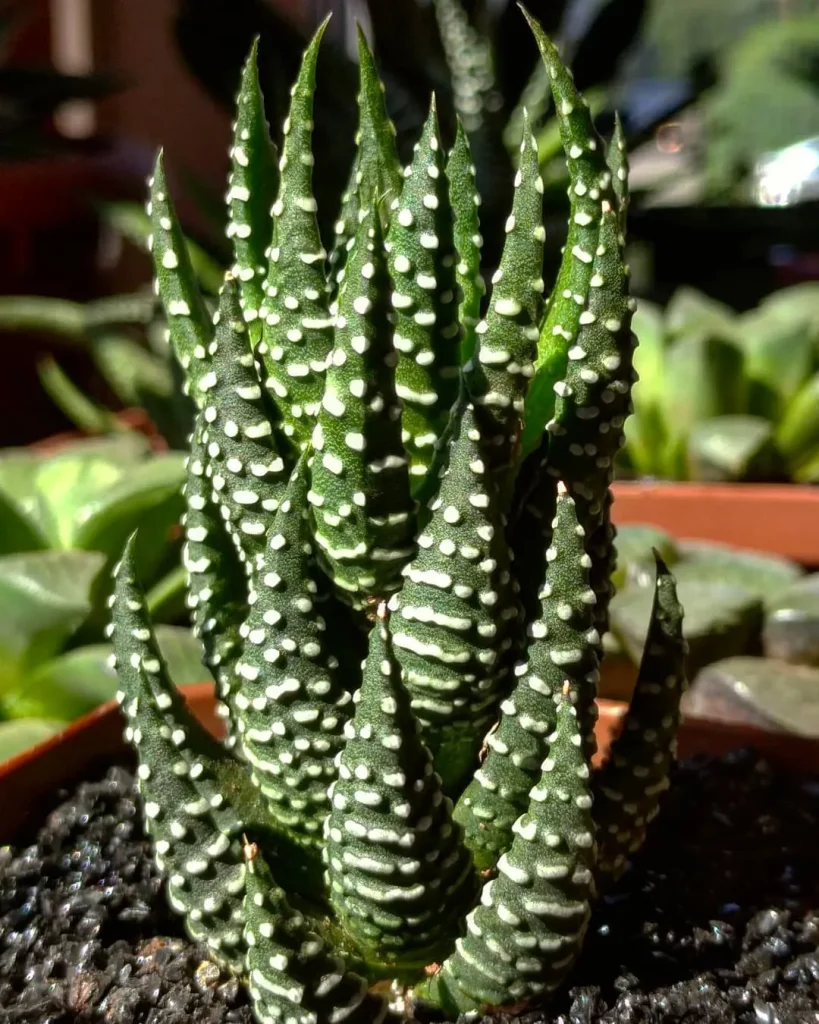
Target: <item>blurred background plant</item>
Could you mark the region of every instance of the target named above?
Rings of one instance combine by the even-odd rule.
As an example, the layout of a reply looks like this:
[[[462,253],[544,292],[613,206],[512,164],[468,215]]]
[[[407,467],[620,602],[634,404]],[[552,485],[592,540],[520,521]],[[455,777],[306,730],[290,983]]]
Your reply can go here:
[[[640,378],[634,390],[635,412],[625,427],[627,439],[621,466],[624,475],[700,481],[774,481],[819,482],[819,284],[805,283],[776,291],[754,309],[741,314],[693,289],[681,287],[664,309],[642,300],[634,319],[634,329],[640,340],[634,362]]]
[[[183,574],[180,563],[183,460],[181,453],[152,453],[147,439],[135,434],[123,434],[115,439],[74,441],[50,453],[27,449],[0,450],[0,761],[28,745],[33,735],[44,734],[113,697],[116,685],[106,665],[109,646],[104,637],[111,570],[128,536],[140,526],[139,558],[151,586],[149,601],[163,626],[162,641],[165,654],[178,665],[188,683],[205,678],[198,649],[187,627]]]

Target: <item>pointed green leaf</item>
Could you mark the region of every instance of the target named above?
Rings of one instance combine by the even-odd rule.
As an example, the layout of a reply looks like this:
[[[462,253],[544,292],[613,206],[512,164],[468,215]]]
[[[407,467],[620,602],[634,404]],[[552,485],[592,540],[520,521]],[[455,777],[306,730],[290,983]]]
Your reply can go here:
[[[191,714],[171,681],[145,609],[144,594],[136,574],[132,537],[117,568],[110,629],[115,653],[113,663],[119,676],[119,698],[127,724],[125,736],[135,747],[139,760],[138,785],[144,804],[145,827],[152,841],[157,868],[166,875],[168,896],[172,909],[184,917],[187,930],[194,940],[203,942],[217,959],[238,971],[244,964],[243,914],[242,903],[245,870],[240,837],[249,816],[243,803],[252,801],[252,789],[239,768]]]
[[[384,87],[379,78],[374,58],[360,25],[358,31],[358,49],[360,84],[358,96],[359,125],[356,137],[357,151],[347,184],[342,197],[340,213],[335,226],[335,237],[329,264],[329,278],[332,291],[337,287],[356,233],[362,205],[368,206],[372,195],[378,196],[379,211],[385,223],[389,218],[390,205],[401,193],[403,178],[396,143],[396,131],[387,113]]]
[[[478,906],[467,917],[466,934],[456,942],[456,950],[443,964],[439,972],[417,991],[455,1014],[511,1004],[521,1008],[536,999],[539,1004],[561,984],[581,949],[590,916],[590,902],[594,894],[595,832],[589,790],[589,770],[575,708],[567,695],[558,696],[556,731],[548,736],[549,754],[540,764],[534,763],[539,780],[529,793],[527,810],[514,822],[514,840],[498,864],[498,874],[484,885]]]
[[[203,661],[216,681],[217,713],[228,721],[228,747],[235,745],[237,733],[236,718],[231,715],[232,697],[236,685],[235,664],[241,652],[240,628],[247,613],[248,586],[246,575],[213,497],[211,481],[208,475],[207,430],[204,413],[200,412],[195,425],[187,467],[188,475],[184,490],[186,509],[184,517],[185,539],[183,563],[187,578],[187,604],[190,609],[194,633],[201,641],[204,651]]]
[[[309,485],[304,456],[294,471],[269,534],[255,581],[248,617],[241,630],[246,645],[238,666],[234,701],[242,752],[252,768],[252,779],[267,800],[273,820],[300,842],[315,846],[320,842],[322,823],[329,808],[327,790],[335,774],[333,759],[342,747],[342,728],[349,714],[350,693],[342,686],[337,658],[331,653],[325,635],[326,621],[322,613],[327,600],[327,582],[318,571],[309,529],[307,495]]]
[[[201,407],[203,399],[199,384],[209,367],[209,350],[213,336],[211,318],[201,293],[168,190],[162,151],[157,158],[153,177],[150,182],[150,196],[148,211],[151,218],[151,233],[150,248],[152,253],[158,293],[163,305],[169,329],[171,346],[186,375],[186,390]]]
[[[541,328],[536,368],[526,412],[526,431],[523,444],[523,456],[539,446],[543,430],[550,418],[551,399],[548,390],[564,375],[569,351],[576,338],[580,316],[588,299],[593,273],[593,261],[597,246],[603,200],[615,201],[611,186],[611,174],[606,163],[603,144],[594,127],[587,102],[576,89],[570,72],[539,24],[524,10],[538,44],[553,94],[556,115],[569,172],[570,219],[564,254]]]
[[[431,514],[418,539],[419,553],[406,569],[403,590],[394,598],[393,639],[414,713],[448,791],[456,791],[474,767],[480,743],[495,716],[502,691],[508,684],[511,668],[509,656],[518,623],[516,593],[494,479],[488,470],[487,443],[479,432],[474,406],[467,404],[456,412],[449,441],[449,458],[442,470],[439,492],[430,505]]]
[[[556,706],[566,683],[577,709],[586,753],[590,759],[594,751],[595,696],[599,674],[600,637],[593,625],[594,592],[589,587],[589,558],[585,549],[583,528],[578,525],[575,503],[564,491],[558,496],[552,543],[546,554],[546,576],[540,594],[540,616],[528,627],[529,643],[526,662],[517,668],[518,680],[509,698],[502,705],[499,727],[487,737],[486,758],[457,804],[456,818],[465,830],[465,839],[480,870],[491,867],[512,841],[513,824],[526,808],[529,791],[539,776],[541,763],[549,753],[549,738],[555,726]]]
[[[477,340],[475,329],[480,319],[481,302],[486,289],[481,270],[481,254],[482,240],[479,214],[480,198],[475,181],[476,173],[468,138],[462,122],[459,117],[455,144],[449,156],[446,170],[450,189],[450,199],[454,221],[454,240],[457,257],[456,274],[461,293],[459,317],[463,329],[460,357],[462,365],[473,357]]]
[[[591,586],[597,595],[596,622],[601,634],[607,630],[608,603],[611,596],[611,548],[607,541],[608,492],[613,476],[613,462],[624,442],[624,422],[631,409],[631,389],[635,379],[633,356],[636,340],[630,328],[634,302],[629,296],[629,271],[624,259],[624,244],[616,211],[604,202],[599,239],[592,266],[591,290],[587,305],[581,315],[574,346],[569,350],[565,377],[554,386],[557,398],[553,420],[548,424],[549,435],[547,471],[554,479],[563,479],[577,503],[578,520],[586,531],[592,563]]]
[[[338,778],[331,789],[332,809],[325,825],[331,902],[342,926],[354,938],[367,962],[403,966],[422,966],[443,945],[449,945],[451,925],[474,890],[470,859],[451,820],[452,802],[442,794],[440,777],[433,771],[431,756],[421,741],[392,647],[385,606],[381,604],[373,630],[353,720],[345,728],[346,743],[339,761]]]
[[[274,238],[265,286],[266,296],[260,315],[264,321],[261,342],[256,350],[263,363],[266,387],[272,392],[283,419],[285,434],[302,448],[309,442],[314,417],[318,410],[324,383],[324,366],[332,345],[333,321],[329,314],[325,264],[327,256],[320,237],[312,185],[313,167],[312,139],[313,103],[319,47],[327,24],[326,20],[318,29],[304,55],[297,80],[293,88],[290,111],[284,126],[284,139],[280,164],[280,188],[273,210]]]
[[[638,475],[658,475],[662,472],[663,454],[667,441],[667,429],[663,407],[663,381],[665,376],[666,340],[661,308],[639,299],[631,324],[639,343],[633,355],[636,378],[633,390],[634,411],[627,421],[625,427],[626,441],[625,450]]]
[[[674,578],[655,551],[657,571],[654,601],[644,652],[633,696],[620,735],[614,742],[607,763],[594,780],[595,805],[594,816],[598,831],[600,872],[607,879],[616,879],[626,867],[627,858],[638,850],[643,843],[648,825],[658,812],[660,797],[669,785],[668,773],[675,756],[675,741],[680,718],[680,701],[686,687],[685,660],[687,645],[683,636],[683,610],[678,600]]]
[[[357,150],[347,183],[341,197],[340,209],[334,227],[334,240],[328,259],[328,284],[330,296],[334,296],[342,279],[348,254],[354,243],[356,231],[359,222],[360,202],[359,197],[363,179],[361,168],[361,134],[359,130]]]
[[[434,99],[431,110],[406,178],[400,199],[393,200],[388,245],[393,286],[394,344],[398,351],[397,392],[404,403],[403,430],[413,478],[422,479],[432,460],[433,446],[445,427],[459,389],[460,345],[452,211],[449,201],[449,185]]]
[[[251,570],[263,551],[265,534],[279,505],[286,483],[291,455],[281,434],[268,396],[263,393],[248,340],[248,327],[242,316],[237,283],[228,273],[222,290],[216,319],[216,339],[211,372],[200,381],[200,388],[208,396],[203,417],[207,428],[207,448],[213,488],[223,517],[243,558]]]
[[[615,123],[613,135],[608,149],[607,160],[612,177],[612,188],[615,197],[621,235],[625,236],[627,229],[627,218],[630,198],[628,181],[629,171],[628,155],[624,128],[619,113],[615,111]]]
[[[361,220],[343,278],[334,348],[327,365],[326,386],[313,438],[312,483],[310,494],[316,539],[330,575],[338,588],[356,604],[383,597],[399,587],[401,570],[414,553],[414,507],[410,494],[408,459],[401,438],[401,407],[396,395],[396,356],[390,338],[389,279],[380,220],[371,206]]]
[[[388,1014],[383,997],[370,993],[365,979],[347,971],[344,961],[336,955],[311,921],[302,913],[292,908],[285,893],[275,882],[255,844],[247,844],[244,848],[247,865],[244,904],[248,983],[255,1015],[262,1024],[277,1021],[302,1021],[314,1024],[335,1024],[342,1020],[351,1024],[380,1024]]]
[[[539,171],[535,141],[526,118],[524,124],[512,211],[506,223],[506,238],[499,268],[493,278],[493,287],[487,318],[477,326],[478,344],[474,366],[466,368],[468,381],[483,420],[482,429],[495,440],[491,458],[491,469],[500,469],[508,481],[517,459],[525,396],[534,371],[544,288],[542,273],[545,232],[542,221],[543,183]],[[505,480],[501,494],[505,498],[508,485]]]
[[[258,41],[256,39],[244,67],[236,103],[237,110],[231,152],[231,169],[227,199],[229,218],[227,234],[233,243],[234,264],[231,272],[241,285],[241,301],[245,320],[252,325],[259,317],[259,312],[264,300],[264,280],[267,270],[268,250],[271,244],[273,225],[270,211],[278,190],[279,178],[276,148],[270,136],[258,74]]]

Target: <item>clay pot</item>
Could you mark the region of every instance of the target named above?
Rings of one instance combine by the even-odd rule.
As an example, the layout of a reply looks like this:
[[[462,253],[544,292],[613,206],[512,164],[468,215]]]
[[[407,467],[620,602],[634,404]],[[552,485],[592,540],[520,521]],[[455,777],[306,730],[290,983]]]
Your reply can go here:
[[[122,737],[123,723],[117,704],[112,702],[101,706],[41,744],[0,765],[0,844],[10,843],[30,819],[36,821],[61,792],[100,771],[112,763],[129,761],[131,754]],[[683,721],[679,736],[679,755],[684,757],[700,754],[720,755],[742,747],[754,747],[778,766],[795,771],[819,772],[819,744],[793,736],[689,717]],[[619,731],[626,708],[626,703],[600,700],[596,731],[598,743],[597,764],[604,759]],[[181,688],[193,713],[214,735],[221,735],[224,725],[216,716],[212,684],[196,684]]]
[[[678,538],[707,540],[788,558],[808,567],[819,567],[819,486],[791,484],[706,484],[681,482],[620,481],[615,484],[612,515],[615,525],[637,523],[653,525]]]

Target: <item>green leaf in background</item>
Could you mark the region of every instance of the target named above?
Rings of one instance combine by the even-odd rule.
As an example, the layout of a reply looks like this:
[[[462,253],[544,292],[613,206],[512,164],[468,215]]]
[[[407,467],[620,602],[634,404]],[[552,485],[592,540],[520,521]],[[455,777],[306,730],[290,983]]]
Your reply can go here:
[[[84,305],[70,300],[43,296],[0,296],[0,331],[46,334],[65,342],[84,347],[95,330],[116,325],[142,325],[155,307],[155,299],[150,290],[129,295],[107,297],[95,300]]]
[[[777,444],[783,455],[790,464],[797,465],[810,456],[814,455],[819,441],[819,373],[816,373],[800,390],[789,405],[777,430],[776,437]]]
[[[128,430],[110,410],[92,400],[79,388],[73,382],[53,358],[47,357],[38,364],[37,369],[39,378],[44,390],[72,423],[87,434],[108,434]]]
[[[35,523],[28,517],[23,509],[8,495],[0,488],[0,555],[10,554],[41,550],[48,547],[47,540],[38,529]]]
[[[40,743],[65,728],[66,722],[43,719],[31,718],[8,722],[0,722],[0,764],[16,756],[26,750]]]
[[[0,296],[0,330],[28,333],[48,334],[76,344],[82,344],[85,338],[86,326],[85,306],[69,300],[39,296]]]
[[[103,334],[92,341],[92,354],[98,368],[122,404],[142,408],[172,449],[183,449],[192,426],[195,404],[182,390],[182,383],[177,371],[181,370],[172,354],[165,336],[164,320],[160,332],[148,332],[153,351],[122,334]]]
[[[736,345],[717,336],[698,331],[677,338],[671,345],[666,356],[666,366],[663,378],[664,406],[671,441],[667,446],[664,474],[674,479],[684,479],[688,476],[685,451],[688,436],[697,425],[717,416],[741,413],[745,407],[746,383],[743,374],[743,355]]]
[[[184,480],[184,455],[180,453],[166,453],[137,464],[113,481],[110,490],[98,493],[79,509],[73,536],[73,546],[84,549],[103,552],[110,558],[118,558],[128,537],[139,526],[141,535],[148,535],[150,549],[165,550],[168,542],[166,534],[169,528],[178,523],[184,507],[181,491]]]
[[[121,201],[101,204],[101,210],[105,218],[114,230],[140,249],[148,251],[148,239],[151,233],[150,218],[141,204]],[[222,283],[224,272],[224,268],[199,245],[187,237],[185,242],[194,272],[204,290],[212,294],[217,294]]]
[[[173,391],[173,380],[169,360],[163,360],[124,334],[106,334],[92,340],[92,352],[96,363],[118,397],[125,406],[140,405],[143,394],[149,390],[170,399]]]
[[[52,547],[75,548],[74,535],[79,511],[108,491],[124,474],[132,472],[149,450],[148,440],[133,431],[112,437],[96,440],[84,440],[60,449],[55,455],[37,460],[34,480],[37,502],[33,511]]]
[[[672,337],[696,331],[700,331],[728,338],[734,337],[736,329],[736,314],[730,307],[711,298],[698,290],[683,285],[677,290],[669,301],[665,313],[665,322],[667,330]]]
[[[680,559],[673,570],[678,581],[689,580],[729,584],[745,589],[765,603],[771,602],[803,575],[804,570],[788,559],[707,541],[685,540],[678,542]]]
[[[17,682],[34,664],[41,664],[57,654],[90,613],[92,607],[91,594],[96,579],[105,561],[104,556],[95,552],[63,551],[38,551],[4,556],[0,560],[0,695]]]
[[[689,647],[687,666],[690,679],[703,666],[722,656],[742,653],[758,645],[762,624],[762,601],[751,590],[731,582],[687,578],[678,582],[678,593],[685,599],[686,619],[686,637]],[[633,663],[638,663],[648,629],[653,592],[651,587],[630,587],[616,595],[611,604],[612,632]]]
[[[673,567],[680,557],[674,538],[661,529],[649,524],[625,524],[618,528],[616,537],[617,567],[611,580],[618,591],[628,585],[653,586],[656,574],[656,565],[653,550],[657,551],[668,566]]]
[[[147,595],[147,607],[152,618],[156,621],[174,621],[182,619],[187,613],[186,597],[187,593],[187,570],[180,564],[157,582]]]
[[[104,456],[100,457],[88,452],[66,451],[53,458],[43,462],[37,476],[37,486],[42,498],[41,505],[45,528],[53,548],[71,548],[76,546],[74,542],[77,519],[81,509],[114,486],[124,473],[126,467]]]
[[[94,644],[72,650],[40,666],[26,677],[18,688],[5,696],[2,710],[7,718],[26,719],[43,717],[70,721],[114,698],[117,688],[116,676],[107,665],[112,649],[109,644]],[[176,680],[183,684],[207,681],[211,677],[203,666],[201,645],[188,629],[176,627],[159,627],[156,632],[160,647]]]
[[[783,317],[788,320],[795,317],[812,321],[814,331],[819,330],[819,281],[807,281],[779,289],[769,295],[760,303],[760,307],[771,313],[777,312]]]
[[[749,381],[749,410],[752,414],[763,416],[775,422],[779,420],[796,394],[812,373],[814,358],[814,341],[807,318],[798,316],[784,317],[781,310],[771,310],[760,307],[738,317],[738,335],[745,357],[746,374]]]
[[[41,525],[38,516],[40,512],[40,498],[37,488],[37,474],[43,461],[32,449],[20,448],[11,448],[0,451],[0,491],[31,519]]]
[[[693,478],[704,481],[735,481],[760,482],[786,478],[785,466],[774,441],[774,427],[768,420],[756,416],[734,415],[717,417],[699,424],[691,432],[688,443],[688,458]]]
[[[809,456],[797,464],[793,471],[793,475],[795,482],[802,484],[819,484],[819,445],[816,450]]]
[[[631,461],[633,471],[640,475],[654,475],[663,462],[663,455],[667,442],[667,430],[663,414],[663,385],[667,342],[662,309],[651,302],[640,300],[632,321],[632,328],[639,341],[634,357],[634,366],[639,378],[633,389],[634,412],[626,423],[627,453]]]

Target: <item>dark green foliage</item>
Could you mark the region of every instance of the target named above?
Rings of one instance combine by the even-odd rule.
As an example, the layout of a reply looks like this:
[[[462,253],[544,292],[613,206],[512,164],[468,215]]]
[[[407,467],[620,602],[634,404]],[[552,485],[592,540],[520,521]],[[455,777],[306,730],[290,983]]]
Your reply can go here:
[[[460,913],[473,894],[474,882],[470,858],[451,819],[452,802],[444,796],[428,750],[423,745],[394,652],[385,604],[378,609],[352,721],[345,730],[346,742],[338,764],[338,777],[331,786],[332,809],[325,824],[330,895],[342,926],[354,937],[370,963],[421,967],[450,941],[450,919]]]
[[[235,742],[235,717],[229,716],[232,694],[236,687],[235,664],[241,649],[240,628],[246,614],[247,582],[237,551],[231,541],[213,498],[210,479],[206,472],[208,461],[208,427],[201,412],[197,416],[187,466],[188,478],[184,489],[186,512],[183,521],[185,536],[183,562],[187,577],[187,603],[190,608],[194,634],[202,640],[203,661],[217,682],[218,713],[226,719],[231,730],[231,743]]]
[[[199,380],[199,389],[206,396],[202,415],[207,431],[209,473],[215,499],[242,561],[247,562],[249,572],[260,559],[264,544],[267,515],[275,513],[281,501],[288,475],[289,454],[268,400],[260,384],[249,342],[249,331],[240,309],[238,285],[228,275],[221,295],[217,314],[210,371]]]
[[[325,390],[313,435],[312,485],[310,491],[316,539],[334,585],[356,604],[385,595],[399,586],[401,569],[414,553],[415,511],[410,495],[409,461],[401,439],[401,407],[396,394],[397,357],[391,341],[389,293],[390,285],[383,236],[377,211],[372,206],[362,209],[356,236],[342,279],[334,346],[328,361]]]
[[[629,405],[633,343],[620,214],[626,202],[625,179],[613,188],[602,142],[551,43],[539,37],[560,110],[575,191],[568,248],[559,277],[573,294],[553,296],[544,321],[572,313],[559,335],[564,359],[551,410],[522,474],[519,444],[529,410],[544,313],[542,190],[535,143],[526,123],[506,242],[484,321],[480,321],[479,223],[469,148],[462,133],[446,161],[434,104],[403,182],[371,55],[362,42],[359,151],[332,267],[318,251],[314,204],[296,201],[309,195],[314,74],[321,28],[302,62],[285,136],[261,345],[251,348],[254,319],[231,274],[225,280],[212,341],[186,361],[188,377],[204,398],[192,444],[188,486],[187,559],[194,616],[230,722],[227,751],[189,724],[157,656],[128,553],[118,583],[113,626],[123,698],[140,764],[149,832],[170,875],[169,895],[194,936],[206,925],[213,953],[245,974],[259,1021],[379,1021],[389,1012],[370,984],[388,983],[396,1011],[421,997],[452,1013],[535,1003],[560,985],[580,951],[599,877],[607,878],[637,848],[670,769],[682,682],[681,616],[670,576],[662,572],[630,728],[600,781],[600,817],[592,807],[595,701],[614,554],[608,483]],[[321,326],[305,325],[297,292],[323,312]],[[480,74],[479,49],[464,53],[464,74]],[[474,327],[475,351],[463,365],[460,345]],[[186,860],[171,839],[188,837],[194,848]],[[617,134],[611,168],[626,167]],[[310,347],[310,373],[291,373]],[[604,826],[599,870],[596,832]]]
[[[540,766],[538,783],[530,790],[527,810],[514,821],[514,837],[497,862],[497,875],[484,885],[478,907],[466,917],[466,935],[456,941],[456,950],[421,992],[451,1011],[473,1011],[485,1006],[526,1003],[550,993],[560,984],[582,945],[590,914],[596,858],[595,825],[591,812],[588,761],[584,753],[580,728],[567,688],[557,696],[556,728],[549,735],[549,755]]]
[[[453,212],[450,206],[445,154],[439,130],[434,100],[420,141],[416,146],[412,164],[406,170],[402,195],[393,201],[388,239],[395,328],[392,341],[398,353],[397,392],[404,404],[403,425],[404,439],[410,458],[410,473],[418,479],[424,476],[432,460],[433,447],[442,433],[458,391],[461,346],[456,283]]]
[[[455,816],[465,829],[467,844],[473,851],[478,868],[490,868],[512,839],[512,826],[527,806],[530,789],[537,782],[543,761],[548,754],[561,693],[566,686],[576,709],[586,756],[590,759],[595,749],[593,730],[596,713],[594,699],[598,678],[600,638],[592,623],[597,596],[589,586],[589,559],[585,532],[578,522],[574,501],[563,488],[557,499],[552,545],[545,553],[545,581],[540,593],[540,616],[530,624],[527,660],[517,668],[518,680],[508,699],[502,703],[498,728],[487,737],[487,755],[459,801]]]
[[[642,660],[630,708],[620,735],[613,745],[608,762],[595,780],[595,818],[599,832],[599,870],[602,876],[616,879],[626,868],[628,857],[642,846],[648,825],[658,812],[660,796],[668,788],[668,773],[673,756],[680,713],[680,698],[686,687],[685,658],[687,647],[682,634],[683,610],[678,600],[674,578],[655,551],[656,573],[654,605]]]
[[[278,165],[276,148],[271,139],[264,109],[264,102],[258,80],[258,47],[255,42],[243,72],[237,102],[227,199],[229,218],[226,234],[232,239],[235,261],[231,272],[240,283],[244,318],[253,325],[257,342],[262,329],[257,323],[264,300],[264,281],[267,271],[268,250],[271,243],[273,225],[269,215],[278,187]]]
[[[281,410],[284,433],[302,448],[308,443],[322,394],[324,363],[332,345],[332,320],[329,316],[325,266],[327,255],[320,236],[316,214],[317,206],[312,187],[313,165],[312,139],[313,105],[319,44],[326,26],[325,21],[305,53],[299,75],[293,90],[290,111],[284,125],[278,196],[273,206],[273,238],[265,287],[266,299],[260,312],[263,322],[262,341],[258,348],[265,371],[265,385],[272,393]]]
[[[452,206],[454,222],[453,230],[455,247],[458,254],[458,261],[456,269],[457,281],[461,291],[459,317],[463,332],[461,342],[461,361],[464,365],[473,357],[476,344],[476,328],[480,318],[481,304],[486,288],[481,271],[481,250],[483,242],[480,232],[480,198],[475,181],[476,171],[473,161],[467,134],[459,120],[455,142],[447,164],[447,177],[450,184],[450,201]]]
[[[405,583],[395,601],[394,643],[415,714],[421,725],[424,739],[436,755],[436,762],[448,790],[461,784],[472,769],[482,736],[496,716],[498,702],[511,677],[510,651],[518,623],[516,590],[495,479],[489,471],[486,439],[481,435],[474,406],[469,402],[456,409],[447,442],[448,461],[440,470],[440,486],[429,506],[428,521],[418,538],[419,552],[405,570]]]

